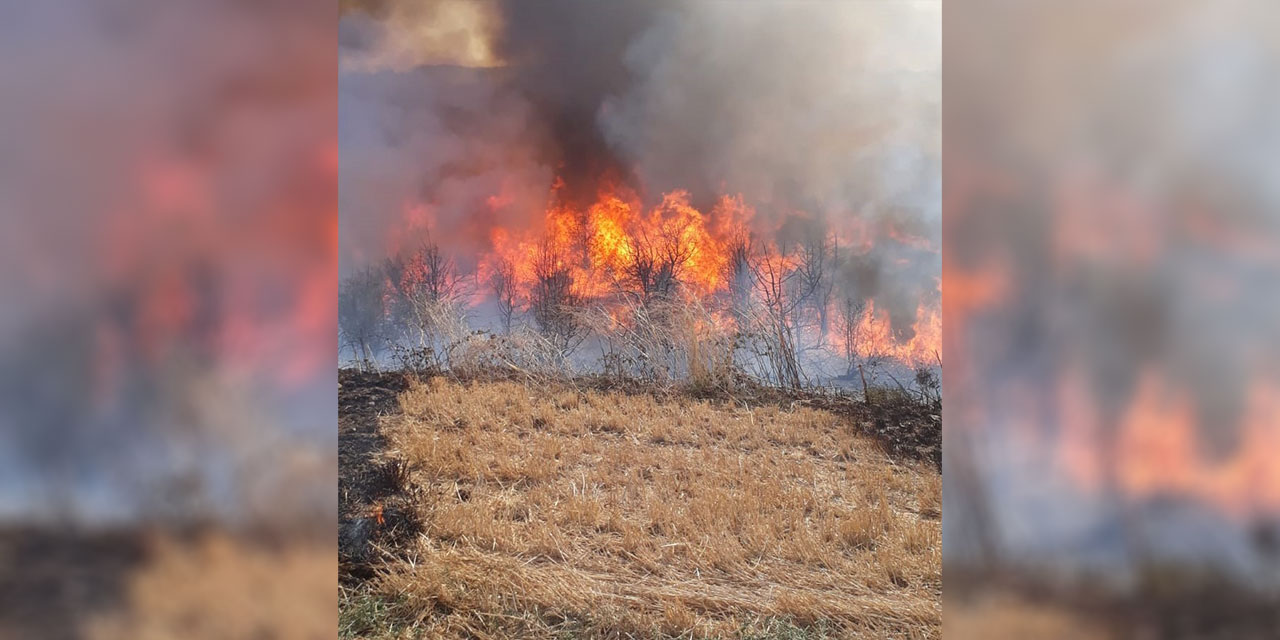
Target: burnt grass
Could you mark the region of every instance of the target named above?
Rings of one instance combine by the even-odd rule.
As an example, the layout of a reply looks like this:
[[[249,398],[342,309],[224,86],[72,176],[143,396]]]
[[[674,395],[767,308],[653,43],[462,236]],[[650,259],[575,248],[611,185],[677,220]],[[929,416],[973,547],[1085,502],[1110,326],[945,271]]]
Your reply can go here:
[[[395,550],[422,530],[422,524],[415,519],[411,496],[406,494],[407,474],[399,461],[384,454],[386,442],[380,430],[381,418],[401,412],[397,398],[414,380],[447,374],[396,371],[364,372],[349,368],[339,370],[339,579],[345,585],[356,585],[372,577],[381,554],[395,554]],[[928,462],[940,469],[942,449],[941,402],[925,399],[902,389],[873,389],[867,401],[842,392],[821,388],[789,389],[767,386],[744,378],[727,387],[661,386],[639,380],[599,375],[590,375],[549,381],[525,380],[532,383],[552,382],[581,389],[670,397],[679,395],[751,408],[771,405],[790,410],[805,407],[827,411],[843,418],[849,428],[871,438],[892,458]],[[448,377],[469,382],[510,380],[514,377],[496,372],[493,376]]]
[[[339,578],[344,583],[366,579],[371,575],[376,550],[417,532],[418,526],[409,514],[402,473],[398,462],[382,455],[385,442],[379,428],[381,416],[399,412],[397,396],[409,387],[409,377],[401,373],[368,373],[348,369],[339,371]]]
[[[45,527],[7,527],[0,531],[0,603],[0,638],[48,638],[54,640],[70,640],[85,637],[82,626],[90,617],[125,606],[122,598],[128,577],[147,560],[149,553],[146,537],[142,533],[131,530],[89,532]]]

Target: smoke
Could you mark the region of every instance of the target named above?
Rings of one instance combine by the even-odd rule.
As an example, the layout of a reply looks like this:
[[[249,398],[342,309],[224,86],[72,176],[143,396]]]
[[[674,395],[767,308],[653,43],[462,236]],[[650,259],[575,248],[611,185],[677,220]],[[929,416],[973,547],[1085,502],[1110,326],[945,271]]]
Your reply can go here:
[[[473,254],[487,245],[493,227],[520,229],[538,221],[529,213],[545,206],[548,188],[554,175],[551,168],[540,161],[528,133],[535,123],[527,103],[502,83],[501,70],[482,70],[454,67],[422,67],[406,72],[340,72],[339,193],[342,270],[377,261],[431,235],[461,255]]]
[[[645,187],[659,192],[684,187],[695,194],[740,193],[757,207],[761,224],[780,228],[794,211],[810,212],[841,230],[855,223],[875,228],[878,242],[871,252],[858,255],[841,270],[843,285],[888,310],[895,331],[909,336],[919,300],[935,300],[940,266],[936,252],[911,250],[888,238],[890,230],[926,239],[936,248],[940,235],[940,19],[938,3],[849,3],[695,3],[659,14],[653,24],[627,46],[623,58],[631,83],[602,103],[596,118],[611,148],[618,151]]]
[[[512,84],[531,102],[542,125],[543,157],[565,181],[570,191],[566,195],[572,203],[595,198],[595,186],[603,180],[630,182],[634,179],[630,166],[619,157],[617,148],[595,122],[611,96],[624,92],[634,83],[626,64],[627,54],[633,43],[645,36],[663,14],[667,2],[637,3],[592,3],[579,0],[557,0],[537,4],[510,0],[503,3],[504,27],[497,37],[499,52],[509,61]]]
[[[948,502],[959,504],[945,544],[948,557],[979,541],[958,527],[989,499],[993,551],[1011,557],[1052,546],[1066,569],[1084,571],[1084,555],[1104,556],[1108,570],[1120,574],[1175,545],[1213,566],[1226,545],[1171,518],[1169,504],[1182,505],[1247,549],[1242,524],[1274,518],[1280,505],[1280,477],[1275,472],[1277,357],[1280,311],[1273,293],[1277,272],[1277,190],[1270,178],[1276,147],[1277,51],[1271,35],[1277,16],[1274,4],[1246,0],[1205,5],[1179,2],[1087,3],[1067,10],[1038,2],[1007,11],[1007,3],[980,3],[948,24],[947,114],[949,195],[946,281],[968,285],[947,302],[948,361],[966,363],[946,378],[952,438],[945,450],[967,437],[984,483],[947,475]],[[1043,518],[1050,503],[1064,518]]]
[[[369,262],[409,246],[429,233],[465,254],[487,249],[492,228],[521,230],[538,223],[554,178],[559,177],[569,186],[563,196],[580,201],[594,197],[600,180],[625,178],[594,122],[601,103],[627,79],[621,51],[654,11],[641,3],[597,3],[383,2],[350,7],[340,22],[340,193],[342,268]],[[467,53],[449,47],[459,39],[459,30],[423,30],[435,14],[447,11],[498,17],[461,31],[482,39],[502,66],[475,66]],[[416,40],[416,55],[406,54],[402,42]],[[452,56],[421,55],[423,51],[452,51]]]
[[[2,26],[0,84],[8,95],[0,123],[1,285],[8,301],[0,315],[0,486],[0,518],[65,517],[92,521],[151,517],[166,509],[178,517],[245,517],[245,498],[267,488],[266,468],[248,463],[259,451],[289,449],[314,458],[316,472],[336,443],[332,400],[335,267],[333,102],[331,17],[282,1],[234,7],[214,4],[62,1],[16,8]],[[323,516],[332,500],[332,484],[293,498]],[[156,488],[186,483],[190,490],[166,507],[154,500]]]
[[[436,0],[432,2],[391,2],[344,0],[339,6],[347,16],[340,31],[340,46],[344,46],[343,66],[375,71],[384,68],[403,71],[426,65],[445,64],[469,67],[499,66],[489,34],[497,28],[499,17],[495,3],[481,0]]]
[[[875,218],[897,216],[917,233],[937,235],[938,221],[939,79],[939,17],[936,4],[874,3],[696,3],[679,12],[669,11],[627,47],[623,59],[633,83],[604,102],[597,118],[612,146],[629,160],[647,187],[659,190],[688,187],[690,182],[703,189],[741,191],[750,201],[834,214],[858,214]]]
[[[425,33],[418,22],[434,11],[462,11],[451,3],[382,2],[351,7],[342,17],[341,131],[343,263],[377,260],[415,220],[414,207],[437,226],[433,233],[462,252],[487,249],[487,233],[494,225],[519,229],[536,222],[555,176],[565,181],[559,197],[578,204],[593,199],[604,184],[629,188],[651,204],[668,190],[687,189],[695,206],[705,207],[721,194],[740,194],[758,211],[756,231],[770,237],[792,216],[823,220],[842,231],[870,230],[878,242],[844,269],[847,284],[889,311],[897,331],[909,331],[919,301],[938,297],[940,214],[940,5],[935,2],[600,3],[575,0],[478,2],[468,15],[485,15],[491,65],[478,68],[464,51],[450,60],[418,55],[417,66],[406,65],[402,33]],[[436,40],[471,38],[476,30],[436,30]],[[890,234],[921,240],[925,250],[891,239]]]

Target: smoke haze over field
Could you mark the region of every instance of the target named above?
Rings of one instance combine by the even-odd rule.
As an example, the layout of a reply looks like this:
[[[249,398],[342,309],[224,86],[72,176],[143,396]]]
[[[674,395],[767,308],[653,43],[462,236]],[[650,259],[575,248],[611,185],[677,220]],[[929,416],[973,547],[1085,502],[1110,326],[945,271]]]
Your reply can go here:
[[[494,2],[437,1],[345,3],[340,26],[340,257],[343,273],[411,245],[426,233],[465,263],[490,247],[492,229],[538,230],[555,179],[564,181],[556,196],[571,203],[589,203],[604,187],[626,188],[650,206],[671,190],[688,190],[693,206],[710,208],[718,196],[740,194],[756,211],[753,230],[771,237],[792,217],[822,218],[838,230],[870,230],[876,246],[843,271],[908,330],[920,299],[937,300],[939,269],[940,131],[940,5],[936,2],[692,3]]]
[[[954,565],[1035,558],[1028,575],[1055,565],[1069,574],[1127,578],[1170,562],[1251,579],[1275,589],[1274,536],[1280,511],[1280,406],[1277,402],[1280,310],[1275,293],[1280,266],[1275,168],[1278,60],[1273,31],[1280,15],[1274,3],[1241,0],[1221,3],[1145,2],[1026,3],[976,2],[948,17],[947,127],[946,318],[947,377],[946,556]]]
[[[333,488],[304,485],[286,464],[268,470],[259,456],[269,449],[320,476],[335,448],[331,366],[336,266],[334,103],[332,18],[287,2],[265,2],[246,7],[194,2],[154,3],[53,1],[15,8],[0,27],[0,83],[7,96],[0,121],[1,284],[8,299],[0,317],[0,518],[67,518],[97,521],[173,515],[184,517],[248,516],[267,485],[298,480],[292,505],[324,513]]]

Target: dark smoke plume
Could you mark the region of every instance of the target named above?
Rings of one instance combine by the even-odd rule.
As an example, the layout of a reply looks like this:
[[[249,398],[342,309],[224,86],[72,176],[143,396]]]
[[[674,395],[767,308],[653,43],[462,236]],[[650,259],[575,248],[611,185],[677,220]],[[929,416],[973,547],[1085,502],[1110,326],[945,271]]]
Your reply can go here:
[[[559,196],[574,204],[590,201],[605,184],[630,188],[650,204],[672,189],[689,190],[694,206],[706,207],[720,194],[740,194],[758,210],[757,231],[771,235],[791,216],[818,218],[844,231],[857,224],[876,231],[877,244],[840,272],[893,317],[895,330],[909,332],[920,299],[936,301],[940,220],[939,9],[937,3],[715,3],[550,1],[467,2],[446,0],[433,3],[389,2],[351,4],[343,15],[341,88],[343,269],[380,259],[405,233],[405,202],[426,204],[419,230],[464,252],[485,250],[491,227],[521,229],[537,223],[553,178],[565,181]],[[407,48],[402,32],[456,44],[486,39],[485,55],[441,56],[441,46],[419,43]],[[888,231],[918,239],[933,250],[918,250],[888,237]],[[488,199],[500,191],[504,203],[496,209]]]

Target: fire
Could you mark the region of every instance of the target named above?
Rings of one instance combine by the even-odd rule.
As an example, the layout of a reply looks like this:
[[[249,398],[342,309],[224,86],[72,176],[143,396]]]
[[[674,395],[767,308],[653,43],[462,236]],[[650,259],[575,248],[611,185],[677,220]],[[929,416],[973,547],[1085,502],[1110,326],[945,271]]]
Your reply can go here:
[[[727,289],[730,244],[735,240],[734,232],[746,229],[754,212],[736,199],[725,196],[708,213],[691,206],[688,192],[678,190],[665,194],[658,204],[646,210],[635,195],[617,191],[607,191],[584,210],[559,203],[547,207],[541,227],[518,236],[500,227],[491,231],[492,252],[482,258],[479,274],[482,281],[495,272],[501,262],[512,264],[521,292],[527,294],[537,276],[537,261],[551,253],[559,266],[570,273],[575,294],[587,298],[604,298],[626,287],[628,279],[642,279],[641,288],[654,285],[653,278],[666,278],[678,283],[685,293],[705,298]]]
[[[555,179],[546,203],[528,224],[464,229],[463,236],[486,239],[488,246],[473,259],[455,253],[475,278],[463,297],[473,309],[494,300],[497,280],[510,287],[509,295],[527,307],[550,278],[563,285],[574,300],[590,303],[609,323],[624,323],[626,306],[659,298],[692,302],[711,314],[717,333],[734,333],[735,315],[728,307],[752,296],[763,299],[761,278],[776,277],[787,310],[805,341],[836,353],[893,360],[912,366],[940,365],[942,336],[940,289],[919,300],[911,326],[895,326],[870,295],[859,296],[859,314],[852,331],[836,331],[841,301],[829,285],[806,288],[805,278],[820,278],[830,284],[841,277],[842,259],[866,257],[882,241],[915,253],[937,252],[926,241],[882,223],[874,224],[853,215],[841,215],[834,229],[802,212],[787,210],[787,220],[801,219],[822,231],[815,237],[829,257],[813,271],[805,273],[804,240],[791,239],[788,246],[778,246],[779,223],[766,221],[742,195],[722,194],[707,206],[696,205],[688,190],[672,190],[648,204],[631,189],[606,184],[589,203],[568,203],[564,180]],[[392,255],[415,246],[410,237],[438,237],[432,204],[411,203],[404,205],[402,225],[387,236]],[[499,218],[511,220],[511,211],[519,205],[509,193],[495,193],[479,200],[489,209],[475,219],[480,226]],[[885,269],[909,268],[911,259],[900,252],[884,260]],[[422,271],[413,256],[407,256],[403,278]]]
[[[855,331],[854,349],[861,358],[889,358],[916,366],[940,363],[942,327],[941,315],[938,309],[926,307],[922,302],[917,308],[916,319],[913,325],[914,335],[905,341],[895,339],[888,314],[875,308],[874,301],[868,301],[867,306]]]
[[[1223,510],[1239,515],[1280,510],[1280,472],[1272,459],[1280,442],[1280,385],[1257,380],[1250,389],[1241,425],[1242,439],[1233,454],[1222,460],[1209,460],[1197,442],[1198,423],[1190,394],[1172,384],[1156,370],[1146,371],[1117,426],[1117,489],[1129,496],[1142,497],[1165,493],[1191,496],[1219,505]],[[1098,488],[1095,477],[1102,471],[1097,456],[1098,423],[1091,397],[1078,385],[1069,385],[1071,406],[1078,414],[1067,432],[1065,446],[1059,451],[1065,466],[1083,486]]]
[[[947,431],[958,446],[946,445],[960,485],[960,504],[993,510],[988,523],[999,536],[1004,523],[1025,521],[1019,485],[1036,487],[1035,506],[1060,501],[1064,519],[1037,524],[1057,535],[1082,535],[1081,544],[1098,544],[1092,520],[1117,518],[1112,511],[1068,508],[1082,497],[1116,502],[1145,518],[1144,502],[1158,498],[1190,501],[1210,507],[1230,523],[1269,518],[1280,512],[1280,475],[1274,456],[1280,449],[1280,376],[1264,355],[1258,361],[1217,345],[1237,343],[1236,331],[1255,337],[1248,352],[1265,353],[1273,334],[1260,330],[1268,321],[1239,322],[1258,312],[1255,274],[1274,273],[1274,255],[1250,246],[1268,234],[1247,231],[1220,212],[1190,215],[1192,230],[1180,229],[1184,205],[1162,200],[1143,202],[1108,180],[1058,177],[1050,198],[1036,192],[1045,176],[967,160],[950,164],[944,208],[943,278],[946,284]],[[1235,424],[1221,424],[1199,405],[1206,377],[1186,368],[1199,366],[1232,374],[1210,384],[1242,385]],[[1150,314],[1152,331],[1165,321],[1177,327],[1139,358],[1095,347],[1118,343],[1126,348],[1141,331],[1124,333],[1137,308]],[[1098,294],[1117,281],[1143,284],[1133,290],[1165,286],[1178,293],[1151,310],[1131,305],[1124,295]],[[1232,430],[1234,446],[1225,452],[1205,444],[1219,430]],[[1181,324],[1186,308],[1212,309],[1212,319]],[[1000,492],[964,486],[966,472],[1000,487]]]
[[[325,372],[333,353],[322,347],[333,328],[336,257],[338,242],[337,211],[314,208],[307,194],[284,193],[277,201],[255,203],[254,215],[231,224],[215,205],[223,185],[209,166],[197,161],[157,152],[140,164],[130,186],[133,201],[102,219],[99,244],[84,256],[96,266],[98,289],[111,290],[133,310],[128,314],[102,312],[98,317],[101,353],[132,353],[153,367],[170,358],[197,353],[224,372],[238,376],[263,376],[288,389],[301,387]],[[336,179],[336,141],[315,141],[298,168],[313,184],[332,184]],[[101,381],[120,374],[118,357],[106,356],[107,360],[94,366]],[[292,283],[287,295],[273,294],[270,304],[263,292],[286,280]],[[237,261],[225,259],[234,254],[253,258]]]

